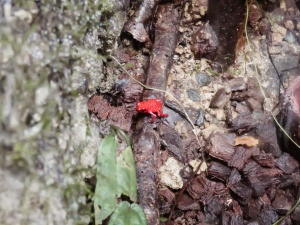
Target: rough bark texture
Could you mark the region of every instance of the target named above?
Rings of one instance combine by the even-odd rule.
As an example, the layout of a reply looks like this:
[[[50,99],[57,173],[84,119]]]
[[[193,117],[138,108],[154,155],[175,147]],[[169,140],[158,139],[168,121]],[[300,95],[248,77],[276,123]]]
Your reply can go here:
[[[124,26],[124,31],[130,33],[133,37],[136,40],[143,43],[146,43],[146,45],[151,45],[151,41],[148,33],[146,27],[151,18],[152,18],[157,5],[160,1],[161,0],[143,0],[139,6],[132,18],[126,22]]]
[[[172,60],[174,53],[175,48],[178,40],[178,29],[180,14],[174,6],[170,4],[165,4],[158,9],[158,20],[156,25],[155,36],[155,42],[153,48],[152,54],[150,58],[150,63],[147,75],[147,79],[146,84],[154,88],[165,90],[167,82],[169,72],[172,64]],[[161,92],[150,90],[146,90],[143,95],[144,100],[151,98],[158,98],[163,99],[165,94]]]
[[[138,199],[139,203],[143,208],[147,218],[148,224],[155,225],[159,224],[159,214],[157,204],[157,156],[160,146],[158,132],[155,130],[156,124],[150,124],[150,117],[146,116],[138,120],[135,134],[133,138],[133,147],[135,154],[138,182]],[[146,85],[160,89],[165,91],[169,71],[172,63],[172,60],[178,37],[178,27],[180,14],[173,4],[164,4],[159,7],[157,16],[158,20],[156,26],[156,35],[147,75]],[[151,90],[146,90],[143,96],[143,100],[154,98],[164,99],[164,94],[165,93]]]

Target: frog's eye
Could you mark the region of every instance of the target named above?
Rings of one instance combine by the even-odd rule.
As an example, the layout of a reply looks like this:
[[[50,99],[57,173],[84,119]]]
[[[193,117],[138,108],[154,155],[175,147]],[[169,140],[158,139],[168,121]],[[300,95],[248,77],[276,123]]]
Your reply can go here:
[[[136,107],[136,109],[140,111],[144,111],[146,109],[143,107],[138,103]]]

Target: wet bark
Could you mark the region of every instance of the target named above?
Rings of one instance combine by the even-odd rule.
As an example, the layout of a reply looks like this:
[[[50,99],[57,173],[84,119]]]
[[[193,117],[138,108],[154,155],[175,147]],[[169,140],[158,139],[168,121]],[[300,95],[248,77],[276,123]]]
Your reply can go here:
[[[135,156],[138,180],[138,199],[139,203],[143,208],[147,218],[148,224],[155,225],[159,225],[159,213],[157,205],[157,162],[158,152],[160,148],[159,135],[156,130],[156,124],[150,123],[151,118],[147,115],[143,115],[144,117],[138,119],[135,133],[133,136],[133,147]],[[147,75],[146,85],[159,89],[165,90],[174,52],[178,38],[178,29],[180,14],[177,8],[172,4],[165,4],[160,6],[159,6],[157,14],[158,21],[157,22],[155,31],[156,35]],[[145,90],[143,94],[143,100],[154,98],[164,99],[164,93],[162,92],[150,90]]]

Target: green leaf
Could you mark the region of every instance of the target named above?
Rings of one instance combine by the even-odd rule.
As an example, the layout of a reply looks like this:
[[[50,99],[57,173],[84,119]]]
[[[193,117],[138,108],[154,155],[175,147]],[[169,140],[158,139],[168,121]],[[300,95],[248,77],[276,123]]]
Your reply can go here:
[[[109,221],[108,225],[145,225],[147,224],[145,215],[142,208],[138,205],[134,203],[130,205],[128,202],[125,201],[120,203],[115,211],[112,215]]]
[[[137,186],[136,173],[134,157],[130,146],[129,146],[118,156],[117,161],[117,180],[118,186],[117,184],[118,190],[117,188],[118,197],[120,197],[122,193],[123,194],[129,197],[132,201],[136,202],[137,200]]]
[[[108,217],[116,208],[117,204],[117,189],[116,166],[116,141],[114,136],[108,134],[103,140],[99,149],[97,159],[97,180],[95,193],[94,198],[95,220],[95,224],[102,224],[102,221]]]
[[[168,218],[164,217],[160,217],[160,221],[163,222],[167,222],[168,220]]]

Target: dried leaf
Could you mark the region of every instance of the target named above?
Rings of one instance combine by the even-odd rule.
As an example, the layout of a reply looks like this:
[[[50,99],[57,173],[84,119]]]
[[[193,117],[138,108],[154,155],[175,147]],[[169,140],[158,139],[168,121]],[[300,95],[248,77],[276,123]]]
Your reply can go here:
[[[240,145],[245,145],[249,147],[256,146],[258,145],[258,139],[253,138],[255,137],[249,136],[245,136],[243,137],[239,137],[235,138],[235,146]]]

